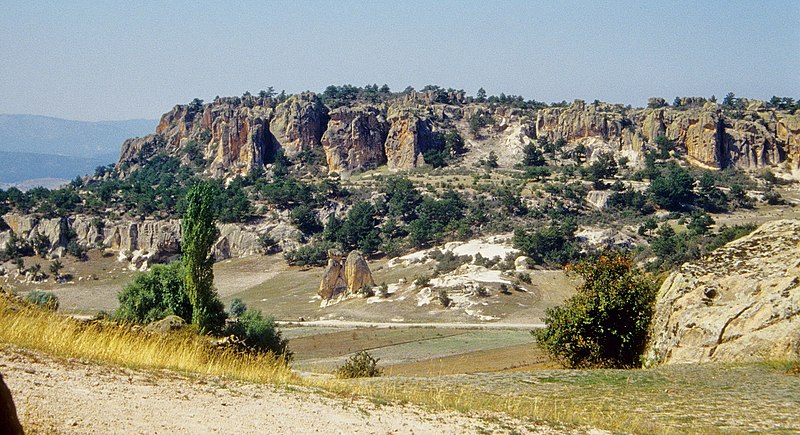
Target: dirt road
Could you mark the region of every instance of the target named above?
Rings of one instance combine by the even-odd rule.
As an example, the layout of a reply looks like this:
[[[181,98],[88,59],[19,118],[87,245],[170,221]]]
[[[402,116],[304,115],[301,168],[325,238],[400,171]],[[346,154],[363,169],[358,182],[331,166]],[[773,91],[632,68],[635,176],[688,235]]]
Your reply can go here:
[[[289,326],[347,328],[362,327],[391,328],[431,328],[454,329],[489,329],[512,330],[527,330],[544,328],[546,324],[538,323],[523,324],[517,323],[415,323],[393,322],[375,322],[355,321],[333,320],[317,320],[315,321],[299,321],[295,322],[287,321],[275,321],[280,326]]]

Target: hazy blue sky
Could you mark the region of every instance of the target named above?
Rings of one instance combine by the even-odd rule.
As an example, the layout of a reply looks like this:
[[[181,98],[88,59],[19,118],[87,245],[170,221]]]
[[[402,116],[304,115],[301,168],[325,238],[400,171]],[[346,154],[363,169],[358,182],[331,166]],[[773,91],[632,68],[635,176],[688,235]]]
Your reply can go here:
[[[84,120],[155,118],[178,103],[261,90],[269,86],[295,93],[304,90],[322,91],[328,84],[387,84],[394,90],[431,84],[464,89],[472,95],[481,85],[491,94],[516,94],[549,102],[578,98],[643,105],[648,96],[722,96],[730,90],[741,96],[766,99],[773,95],[800,97],[800,1],[551,1],[462,1],[281,2],[175,1],[95,1],[20,2],[5,0],[0,21],[0,113],[30,113]]]

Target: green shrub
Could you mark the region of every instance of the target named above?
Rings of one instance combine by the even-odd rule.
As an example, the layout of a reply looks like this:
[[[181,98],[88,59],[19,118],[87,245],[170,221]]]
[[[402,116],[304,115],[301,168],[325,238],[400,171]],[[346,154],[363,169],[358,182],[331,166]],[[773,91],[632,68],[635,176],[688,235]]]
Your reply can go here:
[[[362,297],[367,298],[375,296],[375,292],[372,286],[366,284],[362,287],[358,290],[358,294]]]
[[[438,295],[438,299],[441,304],[445,308],[449,307],[452,303],[452,299],[449,296],[446,290],[443,289],[439,291]]]
[[[313,208],[305,204],[301,204],[290,211],[290,219],[295,226],[305,234],[313,234],[322,231],[323,228]]]
[[[166,265],[154,265],[149,272],[138,274],[131,283],[127,284],[118,295],[120,305],[114,315],[115,319],[139,323],[147,323],[161,319],[168,315],[174,314],[190,322],[192,317],[192,306],[184,289],[183,268],[179,261]]]
[[[667,210],[673,211],[680,210],[694,203],[695,195],[693,191],[695,181],[689,171],[676,165],[671,165],[652,179],[649,190],[653,198],[657,204]]]
[[[527,231],[520,229],[515,230],[512,241],[514,248],[519,249],[536,264],[545,264],[553,266],[560,266],[579,258],[580,251],[574,237],[576,226],[570,219],[558,222],[554,221],[550,226]]]
[[[75,240],[70,240],[66,247],[66,252],[71,255],[80,260],[80,261],[84,261],[88,260],[87,252],[87,248],[79,243]]]
[[[281,250],[278,242],[267,233],[259,234],[258,241],[259,245],[262,249],[264,254],[267,255],[275,253]]]
[[[289,265],[302,266],[322,266],[326,264],[328,258],[327,253],[328,249],[333,248],[333,244],[328,242],[317,242],[315,243],[311,243],[295,249],[284,252],[284,257]]]
[[[569,367],[615,367],[628,368],[640,365],[639,357],[645,348],[655,297],[655,287],[637,269],[633,268],[631,259],[618,254],[600,255],[595,262],[583,261],[569,268],[579,274],[585,282],[577,288],[577,293],[563,305],[546,310],[545,317],[546,328],[532,332],[541,346],[553,357]]]
[[[228,324],[225,331],[226,335],[233,335],[242,340],[247,347],[260,352],[271,352],[277,355],[283,355],[288,358],[292,355],[287,348],[287,340],[282,337],[280,330],[278,330],[272,317],[264,316],[260,310],[247,310],[234,322]]]
[[[359,351],[346,360],[344,364],[336,370],[336,376],[342,379],[346,379],[364,377],[374,377],[381,376],[382,370],[377,367],[377,363],[379,359],[375,358],[366,351]]]
[[[59,302],[58,298],[54,293],[50,292],[46,292],[38,290],[32,290],[26,297],[26,301],[35,305],[49,309],[55,311],[59,308]]]
[[[428,255],[433,259],[437,261],[437,264],[433,271],[438,275],[448,273],[456,269],[462,265],[471,261],[471,257],[467,255],[461,256],[456,255],[451,251],[447,251],[443,252],[435,250]]]
[[[229,310],[231,314],[235,317],[240,317],[247,309],[246,304],[239,298],[234,298],[231,302]]]

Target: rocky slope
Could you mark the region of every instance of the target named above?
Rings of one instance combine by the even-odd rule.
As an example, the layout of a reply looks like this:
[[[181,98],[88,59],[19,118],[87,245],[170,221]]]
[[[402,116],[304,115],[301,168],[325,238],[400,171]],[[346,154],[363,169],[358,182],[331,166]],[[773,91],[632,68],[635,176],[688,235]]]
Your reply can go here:
[[[680,363],[746,361],[800,358],[800,254],[800,220],[780,220],[767,223],[754,232],[713,252],[698,262],[685,264],[666,279],[659,291],[653,327],[653,336],[648,355],[650,363]]]
[[[553,141],[562,138],[569,144],[581,143],[588,147],[589,160],[600,151],[610,151],[635,163],[643,160],[643,151],[662,135],[672,140],[685,151],[688,162],[699,166],[716,169],[730,167],[753,169],[776,165],[789,170],[800,169],[800,115],[769,108],[762,102],[742,101],[746,108],[733,110],[698,98],[685,99],[681,106],[639,109],[597,102],[590,104],[577,100],[569,106],[524,109],[467,100],[462,93],[412,92],[393,95],[376,102],[354,101],[332,108],[325,105],[318,95],[310,92],[290,96],[282,102],[270,97],[243,96],[215,99],[212,103],[179,105],[163,115],[155,134],[124,142],[117,168],[123,175],[157,151],[177,156],[188,162],[187,146],[196,143],[205,162],[203,168],[206,174],[223,179],[245,174],[254,168],[270,163],[278,149],[291,158],[308,151],[322,151],[328,171],[348,174],[353,171],[385,165],[394,170],[409,169],[425,164],[422,154],[436,145],[436,132],[456,128],[464,138],[470,137],[467,120],[476,114],[483,114],[489,121],[488,141],[479,146],[500,148],[498,154],[518,154],[524,144],[541,136]],[[519,137],[511,144],[506,143],[506,130]]]
[[[40,219],[30,215],[21,215],[10,213],[2,217],[0,223],[4,222],[8,230],[0,232],[0,246],[5,246],[12,233],[32,242],[41,235],[47,239],[46,254],[53,258],[65,255],[65,247],[71,239],[86,247],[102,247],[118,254],[119,261],[129,261],[131,269],[144,270],[152,263],[165,261],[180,254],[180,224],[179,220],[133,219],[120,219],[116,220],[91,218],[80,215],[68,218]],[[212,249],[217,260],[250,255],[262,252],[263,248],[259,242],[260,235],[266,234],[276,240],[281,248],[295,247],[302,236],[302,232],[287,224],[263,219],[249,224],[219,224],[220,236]]]

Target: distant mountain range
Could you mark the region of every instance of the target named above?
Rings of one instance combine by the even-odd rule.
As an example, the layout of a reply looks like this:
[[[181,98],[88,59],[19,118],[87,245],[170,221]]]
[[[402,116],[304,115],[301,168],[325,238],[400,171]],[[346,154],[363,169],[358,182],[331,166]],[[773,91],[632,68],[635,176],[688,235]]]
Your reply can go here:
[[[0,116],[0,183],[13,184],[41,178],[72,179],[77,176],[93,173],[95,167],[115,162],[118,158],[122,142],[128,138],[146,135],[153,132],[158,121],[139,119],[135,120],[90,122],[68,120],[44,116],[11,114]]]

